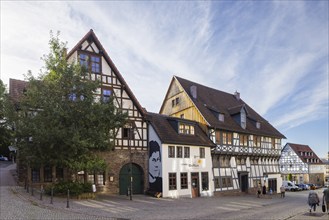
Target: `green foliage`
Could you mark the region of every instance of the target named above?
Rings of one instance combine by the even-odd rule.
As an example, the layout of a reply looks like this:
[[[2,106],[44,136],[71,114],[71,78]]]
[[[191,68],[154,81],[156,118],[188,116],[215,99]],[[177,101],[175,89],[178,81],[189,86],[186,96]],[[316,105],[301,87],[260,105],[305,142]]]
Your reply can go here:
[[[61,182],[51,185],[47,186],[45,189],[45,193],[49,195],[51,194],[51,190],[53,187],[53,195],[67,195],[67,191],[69,188],[70,195],[75,196],[79,195],[83,193],[91,193],[92,191],[92,185],[90,182],[84,183],[78,182],[64,181],[66,182]]]
[[[292,181],[292,174],[291,173],[287,175],[289,176],[287,177],[288,181]]]
[[[12,131],[10,128],[6,114],[7,110],[6,107],[8,103],[8,95],[6,92],[6,88],[1,79],[0,82],[0,154],[7,156],[9,156],[9,151],[8,147],[10,144],[11,143]]]
[[[76,63],[68,62],[66,54],[65,44],[60,42],[58,35],[55,38],[51,33],[51,38],[49,42],[51,52],[46,56],[42,57],[45,63],[45,68],[38,77],[34,77],[30,72],[27,77],[28,83],[27,91],[19,103],[19,110],[13,119],[16,126],[16,137],[21,156],[31,165],[45,164],[58,165],[65,167],[69,167],[73,170],[106,169],[106,164],[103,160],[93,155],[97,152],[111,149],[116,128],[122,127],[125,123],[128,116],[115,107],[112,98],[107,102],[101,100],[97,101],[95,95],[100,85],[100,82],[88,80],[89,74],[86,69]]]

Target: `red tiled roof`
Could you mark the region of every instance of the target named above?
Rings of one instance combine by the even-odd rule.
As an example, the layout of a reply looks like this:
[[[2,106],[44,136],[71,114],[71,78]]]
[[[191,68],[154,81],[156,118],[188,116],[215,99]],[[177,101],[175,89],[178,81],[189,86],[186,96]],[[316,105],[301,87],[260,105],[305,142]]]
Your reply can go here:
[[[23,94],[29,82],[10,78],[9,81],[9,96],[11,99],[12,100],[17,103]]]

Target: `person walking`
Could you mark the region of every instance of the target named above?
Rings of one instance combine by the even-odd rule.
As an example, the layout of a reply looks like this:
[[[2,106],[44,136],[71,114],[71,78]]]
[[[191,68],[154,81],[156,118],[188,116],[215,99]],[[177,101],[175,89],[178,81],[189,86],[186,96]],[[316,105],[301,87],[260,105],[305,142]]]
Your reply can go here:
[[[308,198],[308,204],[310,207],[309,212],[312,212],[312,207],[315,212],[316,210],[316,206],[319,205],[320,199],[319,201],[319,197],[318,195],[315,191],[311,190],[309,193]]]
[[[326,209],[329,216],[329,188],[325,188],[327,189],[324,189],[323,194],[323,202],[326,206]]]
[[[283,185],[280,187],[281,197],[281,198],[285,198],[285,187]]]
[[[258,183],[257,193],[257,197],[260,198],[261,190],[261,185],[262,184]]]

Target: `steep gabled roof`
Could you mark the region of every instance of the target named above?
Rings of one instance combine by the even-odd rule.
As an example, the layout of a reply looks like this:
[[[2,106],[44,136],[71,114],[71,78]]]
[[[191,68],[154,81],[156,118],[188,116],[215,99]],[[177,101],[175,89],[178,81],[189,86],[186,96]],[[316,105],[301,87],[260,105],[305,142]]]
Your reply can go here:
[[[322,164],[322,162],[321,160],[313,151],[308,145],[297,144],[293,143],[287,143],[284,148],[288,145],[288,146],[292,147],[291,148],[299,157],[304,163],[313,164]],[[314,162],[310,162],[310,159],[317,159],[319,161],[318,163]],[[307,153],[313,153],[313,155],[309,154]],[[301,152],[303,152],[303,155],[301,155]],[[307,159],[309,159],[308,163],[307,160]],[[306,155],[305,153],[306,151]]]
[[[74,46],[68,54],[67,57],[70,57],[75,51],[79,50],[83,43],[87,40],[92,40],[103,54],[104,57],[107,62],[111,68],[114,72],[121,83],[121,84],[125,86],[125,89],[129,96],[132,100],[142,115],[145,115],[146,110],[142,107],[124,79],[119,71],[116,67],[104,48],[100,42],[92,29],[90,29],[90,31]]]
[[[12,101],[15,101],[13,102],[18,103],[20,98],[21,98],[24,93],[24,91],[28,85],[28,82],[26,81],[19,80],[10,78],[9,81],[9,95]]]
[[[184,89],[187,95],[188,95],[202,115],[204,117],[211,127],[225,130],[258,135],[271,136],[269,137],[286,138],[267,121],[241,99],[240,97],[238,98],[233,94],[231,94],[208,87],[185,79],[175,76],[174,77]],[[247,125],[245,130],[234,120],[233,116],[239,112],[243,108],[245,108],[247,115]],[[224,122],[219,121],[218,119],[212,111],[212,108],[221,113],[224,114]],[[197,97],[194,99],[190,91],[191,86],[196,86]],[[260,127],[259,130],[256,126],[256,122],[260,122]]]
[[[194,146],[200,146],[213,147],[215,146],[207,136],[206,134],[196,122],[184,119],[172,117],[164,115],[153,113],[148,112],[146,117],[153,127],[162,142],[168,144],[178,144]],[[179,134],[173,125],[178,122],[182,122],[188,124],[194,125],[195,131],[195,135],[191,135]]]

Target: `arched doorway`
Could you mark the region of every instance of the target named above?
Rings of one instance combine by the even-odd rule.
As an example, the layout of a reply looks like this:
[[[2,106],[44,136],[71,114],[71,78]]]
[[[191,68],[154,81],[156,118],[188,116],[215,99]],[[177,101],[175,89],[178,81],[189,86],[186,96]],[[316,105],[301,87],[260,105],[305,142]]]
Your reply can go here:
[[[123,166],[120,171],[119,180],[119,194],[122,195],[126,195],[127,193],[128,188],[130,185],[130,175],[131,177],[130,169],[131,171],[130,166],[132,166],[132,173],[133,181],[132,186],[133,190],[133,194],[143,194],[144,184],[144,176],[142,168],[138,165],[133,163],[132,165],[129,163]]]

